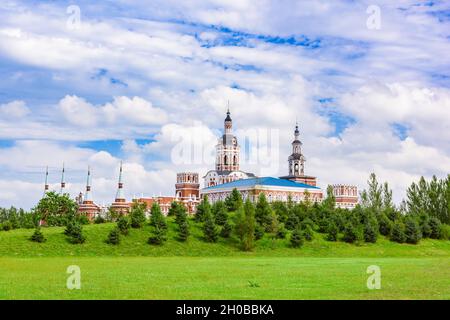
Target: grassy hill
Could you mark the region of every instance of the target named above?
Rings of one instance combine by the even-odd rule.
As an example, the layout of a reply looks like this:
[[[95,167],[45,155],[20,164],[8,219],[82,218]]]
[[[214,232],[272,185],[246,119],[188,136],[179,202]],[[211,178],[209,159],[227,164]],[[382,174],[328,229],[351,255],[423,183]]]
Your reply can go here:
[[[105,240],[114,224],[85,225],[86,244],[78,245],[68,243],[63,232],[64,228],[55,227],[42,229],[48,241],[39,245],[28,240],[33,230],[20,229],[0,233],[0,299],[204,299],[333,299],[337,298],[348,299],[450,299],[450,241],[423,239],[419,245],[398,244],[381,237],[376,244],[353,245],[341,242],[336,243],[325,241],[323,235],[315,234],[315,239],[298,249],[290,248],[287,240],[273,240],[267,237],[257,241],[254,252],[241,252],[233,239],[223,240],[213,244],[204,242],[199,225],[192,223],[191,236],[187,243],[177,242],[174,222],[169,219],[169,239],[163,246],[152,246],[147,243],[151,228],[131,229],[129,236],[123,236],[118,246],[106,244]],[[79,265],[82,273],[82,290],[70,290],[66,289],[67,269],[69,265]],[[382,290],[368,290],[366,284],[368,275],[365,271],[369,265],[379,265],[382,272]]]
[[[109,232],[116,224],[109,223],[96,225],[85,225],[83,231],[87,239],[85,243],[80,245],[70,244],[63,233],[64,227],[43,228],[47,241],[41,244],[28,241],[34,230],[26,229],[19,229],[6,232],[0,232],[0,256],[27,257],[82,256],[298,256],[321,257],[450,257],[450,241],[424,239],[418,245],[400,244],[392,242],[381,236],[376,244],[363,243],[358,245],[341,242],[330,242],[325,240],[325,235],[316,233],[312,242],[305,242],[303,247],[297,249],[289,247],[289,239],[273,239],[266,235],[263,239],[257,241],[255,250],[251,252],[243,252],[239,250],[235,239],[226,239],[220,238],[217,243],[208,243],[203,240],[200,225],[191,221],[191,235],[187,243],[179,242],[176,238],[176,226],[172,218],[168,218],[169,228],[168,241],[161,246],[148,245],[147,241],[150,234],[150,228],[147,224],[143,229],[130,229],[129,236],[121,236],[121,243],[116,246],[107,244],[105,241]]]

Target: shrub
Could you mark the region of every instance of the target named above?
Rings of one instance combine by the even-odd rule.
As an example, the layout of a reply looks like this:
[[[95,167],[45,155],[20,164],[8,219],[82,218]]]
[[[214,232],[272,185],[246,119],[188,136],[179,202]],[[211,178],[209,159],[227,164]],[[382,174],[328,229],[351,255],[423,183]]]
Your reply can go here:
[[[4,221],[2,227],[3,231],[10,231],[13,227],[12,228],[12,223],[9,221]]]
[[[227,221],[222,227],[221,229],[220,236],[224,238],[229,238],[231,234],[232,230],[231,224]]]
[[[393,226],[391,233],[391,241],[392,241],[400,243],[404,243],[406,240],[406,236],[404,230],[404,224],[399,221],[396,221]]]
[[[300,223],[300,219],[299,218],[295,213],[291,213],[288,217],[287,221],[286,222],[285,227],[289,230],[294,230],[298,227]]]
[[[197,207],[196,213],[194,217],[195,221],[198,222],[202,222],[204,221],[205,213],[207,212],[211,212],[211,206],[209,202],[208,197],[205,195],[203,198],[203,199]]]
[[[148,240],[148,243],[151,244],[156,245],[160,245],[164,243],[167,239],[166,234],[166,229],[162,228],[161,227],[160,225],[156,224],[153,228],[152,233]]]
[[[420,228],[423,238],[429,238],[431,236],[432,232],[432,230],[429,223],[429,219],[423,219],[421,223]]]
[[[442,224],[441,227],[441,238],[446,240],[450,240],[450,225],[446,224]]]
[[[110,232],[106,241],[108,244],[117,245],[120,243],[120,231],[117,226],[110,231]]]
[[[343,240],[348,243],[353,243],[361,239],[362,238],[360,230],[355,226],[351,223],[347,223],[344,228],[343,236]]]
[[[287,234],[287,230],[285,229],[283,224],[280,224],[276,233],[276,238],[281,239],[285,239]]]
[[[406,220],[405,225],[405,238],[407,243],[413,244],[417,244],[420,240],[422,236],[419,226],[415,220],[411,218]]]
[[[326,239],[326,240],[331,241],[337,241],[338,237],[338,234],[339,230],[336,224],[333,220],[328,226],[327,234]]]
[[[391,234],[392,228],[392,223],[390,219],[384,214],[382,214],[378,217],[379,233],[385,236],[389,236]]]
[[[376,243],[377,239],[378,233],[374,225],[374,224],[369,221],[365,223],[364,228],[364,241],[370,243]]]
[[[145,204],[135,204],[131,209],[130,213],[131,227],[134,228],[142,228],[146,220],[145,213]]]
[[[31,237],[30,240],[34,242],[42,243],[46,241],[46,239],[43,234],[40,228],[38,227],[37,227]]]
[[[151,210],[150,225],[154,227],[158,227],[161,229],[166,230],[167,228],[167,223],[165,218],[161,211],[160,207],[158,203],[154,203],[152,206]]]
[[[185,240],[186,242],[190,234],[189,230],[189,226],[187,220],[184,221],[179,224],[178,237],[179,240],[184,242]]]
[[[303,236],[305,240],[309,241],[313,241],[312,240],[314,236],[314,233],[312,228],[310,224],[307,224],[303,226],[302,231]]]
[[[259,239],[263,238],[264,234],[264,227],[258,224],[255,225],[255,230],[254,234],[255,236],[255,240],[259,240]]]
[[[303,239],[302,231],[297,227],[292,233],[290,239],[291,246],[294,248],[297,248],[302,246],[304,242],[304,237]]]
[[[255,208],[248,198],[243,207],[242,206],[237,209],[235,217],[235,232],[239,238],[241,249],[245,251],[249,251],[253,249],[254,245],[255,235],[255,227],[256,223],[255,216]]]
[[[106,222],[106,220],[101,216],[99,215],[95,218],[94,223],[97,224],[101,224]]]
[[[88,218],[85,214],[82,213],[76,217],[77,222],[81,224],[82,225],[88,225],[90,222]]]
[[[120,233],[124,235],[128,235],[130,226],[130,220],[126,217],[121,215],[117,221],[117,226]]]
[[[203,230],[204,238],[207,242],[217,242],[219,233],[217,226],[215,224],[212,216],[211,213],[205,213],[204,218]]]
[[[227,207],[225,206],[224,202],[220,201],[218,201],[213,205],[212,210],[213,214],[215,218],[215,223],[218,225],[223,226],[226,224],[228,217]]]
[[[439,219],[435,217],[431,217],[429,222],[430,230],[431,228],[430,238],[435,239],[439,239],[442,237],[441,228],[441,223]]]
[[[82,226],[80,223],[76,222],[71,222],[73,223],[69,223],[68,227],[66,229],[67,233],[66,234],[68,237],[68,241],[73,244],[80,244],[84,243],[86,239],[82,232]]]

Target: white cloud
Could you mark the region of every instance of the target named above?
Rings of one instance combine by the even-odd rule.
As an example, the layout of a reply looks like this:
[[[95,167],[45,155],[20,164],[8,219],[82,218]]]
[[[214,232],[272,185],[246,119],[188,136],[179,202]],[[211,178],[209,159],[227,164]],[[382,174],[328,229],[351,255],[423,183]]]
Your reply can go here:
[[[16,100],[2,105],[0,105],[0,115],[3,117],[11,119],[19,119],[24,117],[30,113],[30,109],[26,106],[25,102],[20,100]]]

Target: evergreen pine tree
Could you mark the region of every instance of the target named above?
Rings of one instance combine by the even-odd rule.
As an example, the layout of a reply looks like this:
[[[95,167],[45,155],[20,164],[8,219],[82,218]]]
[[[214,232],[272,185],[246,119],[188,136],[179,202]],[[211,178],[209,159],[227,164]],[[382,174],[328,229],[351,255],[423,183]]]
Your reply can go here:
[[[131,227],[134,228],[142,228],[146,220],[145,214],[146,206],[145,204],[141,204],[135,203],[132,207],[130,213]]]
[[[165,218],[161,211],[159,204],[155,202],[152,206],[151,209],[150,225],[154,227],[157,227],[163,230],[167,230],[167,223]]]
[[[227,222],[228,216],[227,208],[224,202],[222,201],[218,201],[213,205],[212,210],[213,214],[215,218],[215,223],[218,225],[223,226]]]
[[[130,221],[128,218],[128,217],[121,215],[117,221],[117,226],[121,234],[126,235],[128,235],[130,226]]]
[[[364,241],[370,243],[375,243],[377,240],[378,233],[374,225],[374,223],[367,221],[364,226]]]
[[[204,223],[203,224],[203,229],[204,239],[208,242],[216,242],[218,239],[219,232],[217,227],[214,222],[214,219],[210,210],[207,206],[206,209],[203,214],[203,219]]]
[[[200,204],[197,207],[196,213],[194,217],[195,221],[198,222],[202,222],[204,221],[204,217],[206,212],[211,212],[211,206],[208,199],[207,195],[205,195],[202,200]]]
[[[155,224],[152,228],[151,236],[149,237],[148,242],[150,244],[156,245],[160,245],[164,243],[167,239],[166,235],[167,231],[164,227],[163,229],[160,224]]]
[[[120,243],[120,232],[118,228],[119,227],[114,227],[110,232],[108,235],[108,237],[106,240],[106,241],[108,244],[117,245]]]
[[[257,224],[255,226],[255,231],[254,236],[255,234],[255,240],[259,240],[259,239],[263,238],[264,234],[264,229],[261,225]]]
[[[258,199],[255,210],[255,217],[256,221],[259,225],[263,226],[266,231],[268,232],[272,232],[275,230],[270,230],[274,215],[272,210],[268,202],[264,193],[260,193],[258,197]]]
[[[302,232],[298,226],[292,233],[290,239],[291,246],[294,248],[297,248],[302,246],[304,242],[304,240]]]
[[[358,229],[350,222],[349,222],[345,225],[343,235],[343,240],[348,243],[352,243],[357,241],[361,239],[361,236]]]
[[[220,232],[220,236],[224,238],[229,238],[231,234],[232,230],[231,224],[227,221],[226,221],[224,225],[222,227]]]
[[[406,242],[412,244],[417,244],[420,240],[422,236],[421,233],[419,226],[415,220],[411,218],[410,218],[406,220],[405,225],[405,230]]]
[[[30,239],[31,241],[35,242],[42,243],[46,241],[46,239],[43,234],[40,227],[37,227],[34,232]]]
[[[235,188],[234,188],[230,194],[225,200],[225,204],[227,207],[228,211],[235,211],[244,204],[243,203],[242,197],[239,191]]]
[[[338,239],[338,234],[339,230],[335,222],[333,221],[331,221],[328,226],[326,239],[329,241],[337,241]]]
[[[86,239],[82,232],[82,225],[76,222],[73,223],[69,225],[71,225],[70,230],[67,234],[68,236],[68,241],[73,244],[80,244],[84,243]]]
[[[289,230],[294,230],[299,226],[300,222],[300,220],[298,216],[294,213],[290,213],[286,222],[285,227]]]
[[[253,249],[254,245],[256,221],[255,220],[255,208],[248,198],[243,207],[242,206],[237,209],[235,217],[235,232],[239,239],[240,243],[241,249],[245,251],[249,251]]]
[[[301,227],[303,228],[301,228],[304,239],[308,241],[312,241],[313,237],[314,237],[314,233],[312,227],[310,226],[312,225],[306,224]]]
[[[186,220],[179,224],[178,237],[179,240],[184,242],[185,240],[186,242],[190,234],[189,229],[188,221]]]
[[[404,243],[406,240],[406,236],[404,230],[404,226],[402,222],[400,221],[396,221],[393,226],[391,233],[391,241],[394,241],[400,243]]]
[[[440,239],[441,237],[441,222],[435,217],[431,217],[429,221],[429,225],[431,230],[430,234],[430,238],[435,239]]]
[[[279,239],[285,239],[286,237],[287,231],[284,226],[283,224],[280,224],[277,229],[276,233],[276,237]]]
[[[380,235],[381,234],[385,236],[389,236],[391,234],[392,228],[392,221],[383,213],[381,213],[378,217],[378,223]]]

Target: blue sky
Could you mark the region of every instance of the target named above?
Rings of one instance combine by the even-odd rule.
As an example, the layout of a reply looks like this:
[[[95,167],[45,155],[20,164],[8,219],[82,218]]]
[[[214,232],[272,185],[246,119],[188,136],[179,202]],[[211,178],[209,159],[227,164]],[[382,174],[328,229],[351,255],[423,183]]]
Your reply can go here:
[[[87,166],[93,167],[93,194],[99,203],[108,203],[114,195],[119,162],[124,160],[127,195],[174,194],[175,172],[194,169],[202,175],[212,166],[213,157],[211,150],[221,129],[229,100],[237,134],[244,140],[248,132],[269,133],[278,140],[272,158],[242,164],[242,169],[260,174],[284,175],[295,121],[299,122],[307,160],[306,172],[317,176],[322,187],[330,183],[351,183],[363,188],[369,173],[373,171],[392,184],[396,201],[401,201],[406,186],[422,175],[445,176],[450,170],[450,5],[444,1],[341,1],[160,1],[43,1],[6,1],[0,4],[0,189],[0,206],[32,207],[42,194],[43,169],[48,165],[53,189],[57,187],[62,161],[67,164],[69,189],[73,196],[82,190]],[[183,160],[176,152],[181,142],[202,147],[202,159]],[[369,28],[366,23],[374,14],[367,9],[374,4],[379,7],[380,29]],[[75,4],[80,11],[79,24],[68,7]],[[258,145],[264,147],[269,140],[262,136]]]

